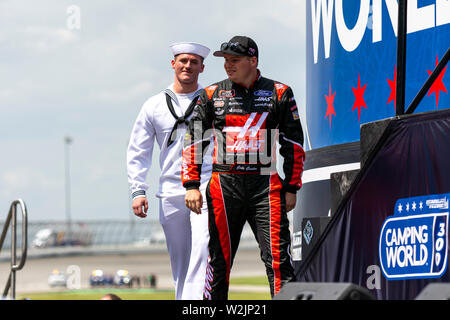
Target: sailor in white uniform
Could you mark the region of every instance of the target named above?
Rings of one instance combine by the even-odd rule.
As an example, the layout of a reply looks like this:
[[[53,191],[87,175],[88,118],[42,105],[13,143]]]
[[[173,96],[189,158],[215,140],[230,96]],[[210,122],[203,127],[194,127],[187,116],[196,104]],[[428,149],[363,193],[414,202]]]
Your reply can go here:
[[[202,298],[205,280],[209,238],[207,205],[204,203],[201,214],[192,213],[185,205],[185,190],[181,183],[181,159],[184,135],[187,127],[186,123],[202,89],[198,82],[198,77],[204,68],[203,62],[210,50],[205,46],[195,43],[184,43],[175,43],[171,48],[174,58],[171,62],[175,75],[174,83],[162,92],[152,97],[145,102],[139,114],[132,130],[127,153],[127,164],[128,178],[133,200],[132,206],[135,215],[145,218],[147,214],[148,204],[146,193],[148,186],[146,180],[148,171],[152,162],[152,154],[155,138],[160,148],[160,161],[161,175],[159,179],[159,190],[156,195],[160,200],[160,221],[164,231],[170,259],[175,288],[175,296],[177,300],[184,299],[194,300]],[[211,173],[211,160],[207,161],[202,164],[201,191],[204,192]],[[155,178],[151,177],[151,183],[156,183]]]

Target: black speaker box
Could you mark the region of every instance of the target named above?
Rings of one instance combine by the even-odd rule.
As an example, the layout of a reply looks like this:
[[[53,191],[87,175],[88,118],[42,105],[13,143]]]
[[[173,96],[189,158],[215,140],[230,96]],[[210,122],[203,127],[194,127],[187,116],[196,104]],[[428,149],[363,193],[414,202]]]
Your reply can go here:
[[[416,300],[450,300],[450,284],[448,283],[431,283],[424,288],[416,298]]]
[[[292,282],[283,286],[279,293],[275,296],[273,300],[376,300],[372,294],[366,289],[351,283],[310,283]]]

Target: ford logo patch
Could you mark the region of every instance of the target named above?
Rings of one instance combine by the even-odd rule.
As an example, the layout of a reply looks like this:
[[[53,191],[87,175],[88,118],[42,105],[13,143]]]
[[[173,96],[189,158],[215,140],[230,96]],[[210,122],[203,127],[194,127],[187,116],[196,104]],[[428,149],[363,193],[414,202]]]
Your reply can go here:
[[[272,91],[264,90],[258,90],[254,92],[255,97],[256,96],[263,97],[267,97],[272,96],[273,92]]]

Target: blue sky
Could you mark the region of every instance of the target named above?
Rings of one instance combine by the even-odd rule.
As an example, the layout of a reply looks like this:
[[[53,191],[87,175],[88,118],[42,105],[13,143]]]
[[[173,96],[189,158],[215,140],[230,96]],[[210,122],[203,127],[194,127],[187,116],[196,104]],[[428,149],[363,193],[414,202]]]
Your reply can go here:
[[[270,1],[264,0],[236,1],[124,1],[23,1],[1,0],[0,6],[0,211],[6,216],[10,203],[17,198],[23,198],[28,206],[30,220],[65,220],[64,137],[71,136],[74,143],[70,146],[71,172],[71,215],[73,220],[112,219],[127,219],[131,216],[126,170],[126,148],[133,123],[144,101],[173,82],[173,71],[170,66],[170,44],[179,41],[197,41],[215,50],[234,35],[248,35],[256,41],[260,50],[260,70],[264,76],[287,83],[293,88],[300,110],[304,115],[305,75],[305,2],[300,0]],[[224,79],[223,59],[210,56],[205,61],[205,70],[200,79],[201,84],[206,85]],[[152,168],[148,179],[150,183],[150,219],[158,219],[158,202],[154,195],[157,189],[159,170],[158,163],[159,149],[155,148]]]

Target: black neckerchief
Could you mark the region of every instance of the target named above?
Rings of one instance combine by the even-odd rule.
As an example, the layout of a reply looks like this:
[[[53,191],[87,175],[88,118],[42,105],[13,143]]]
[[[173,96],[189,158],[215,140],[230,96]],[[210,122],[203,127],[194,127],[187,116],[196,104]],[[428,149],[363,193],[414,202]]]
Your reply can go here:
[[[184,115],[180,117],[177,115],[174,109],[172,102],[172,95],[168,91],[170,90],[165,90],[166,100],[169,110],[175,119],[176,121],[173,127],[168,140],[167,145],[168,146],[170,146],[176,139],[176,135],[174,134],[178,126],[178,125],[183,123],[187,125],[189,122],[188,118],[192,113],[198,99],[199,95],[197,95],[197,91],[193,100],[192,100],[187,109]]]

